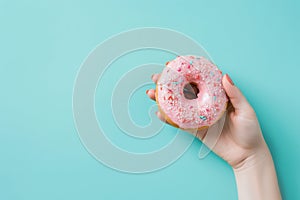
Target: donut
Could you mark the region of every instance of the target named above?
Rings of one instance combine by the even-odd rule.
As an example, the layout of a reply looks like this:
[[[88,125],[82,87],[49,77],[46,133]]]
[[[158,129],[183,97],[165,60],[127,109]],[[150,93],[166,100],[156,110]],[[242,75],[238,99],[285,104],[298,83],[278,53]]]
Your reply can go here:
[[[182,129],[195,129],[199,130],[208,128],[218,121],[224,113],[227,107],[228,99],[222,85],[222,72],[209,60],[203,57],[189,55],[187,56],[178,56],[173,60],[166,63],[166,66],[162,72],[157,82],[155,96],[158,107],[159,110],[169,124]]]

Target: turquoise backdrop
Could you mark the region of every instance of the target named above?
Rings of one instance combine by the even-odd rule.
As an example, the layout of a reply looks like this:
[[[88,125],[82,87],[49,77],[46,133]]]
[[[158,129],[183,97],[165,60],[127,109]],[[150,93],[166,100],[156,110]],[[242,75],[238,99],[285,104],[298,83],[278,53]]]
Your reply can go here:
[[[0,200],[107,199],[193,199],[226,200],[237,199],[237,192],[233,173],[228,164],[212,153],[203,160],[198,160],[198,153],[201,143],[196,140],[179,160],[167,168],[149,174],[131,174],[119,172],[105,166],[93,158],[82,145],[76,131],[72,113],[72,95],[74,82],[80,66],[91,50],[107,38],[120,32],[139,27],[159,27],[173,29],[185,34],[202,44],[222,71],[230,74],[234,81],[243,91],[257,112],[265,138],[272,152],[283,197],[289,200],[300,199],[300,159],[299,152],[300,142],[299,107],[300,97],[299,83],[300,63],[299,59],[300,45],[300,0],[226,1],[204,0],[194,1],[85,1],[73,0],[59,1],[55,0],[41,1],[34,0],[24,1],[0,0]],[[124,135],[118,134],[109,109],[102,104],[106,99],[99,96],[102,91],[97,91],[96,100],[97,115],[107,115],[105,126],[112,133],[109,137],[117,144],[128,150],[141,151],[154,150],[172,139],[174,130],[171,126],[157,138],[142,141],[129,139]],[[110,85],[130,69],[146,62],[164,63],[173,56],[150,50],[133,53],[115,63],[108,72],[104,80],[107,87],[104,94],[110,90]],[[137,124],[146,125],[149,121],[147,109],[155,103],[146,98],[144,90],[155,85],[146,85],[133,94],[134,103],[130,103],[129,110]],[[101,112],[102,106],[105,111]]]

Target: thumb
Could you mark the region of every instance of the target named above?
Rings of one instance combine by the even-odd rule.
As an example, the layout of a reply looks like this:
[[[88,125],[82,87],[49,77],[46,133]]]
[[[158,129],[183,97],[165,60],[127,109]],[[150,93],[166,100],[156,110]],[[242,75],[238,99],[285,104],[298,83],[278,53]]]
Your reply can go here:
[[[226,74],[223,78],[222,80],[223,86],[235,110],[235,112],[249,111],[253,109],[252,108],[242,93],[234,84],[232,80],[228,74]]]

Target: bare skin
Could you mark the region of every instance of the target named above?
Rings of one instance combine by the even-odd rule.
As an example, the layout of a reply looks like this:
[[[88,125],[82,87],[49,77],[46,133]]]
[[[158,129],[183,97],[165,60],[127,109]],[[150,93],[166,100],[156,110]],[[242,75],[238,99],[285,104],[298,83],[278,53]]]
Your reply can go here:
[[[232,166],[236,179],[238,191],[239,200],[253,200],[251,199],[262,200],[270,199],[275,200],[280,200],[281,196],[278,184],[276,173],[271,154],[265,141],[255,112],[242,93],[233,83],[231,79],[228,75],[225,75],[222,80],[223,86],[230,101],[227,113],[227,117],[224,126],[223,130],[217,142],[212,149],[215,153],[226,161]],[[146,90],[147,95],[152,99],[155,100],[155,89]],[[198,131],[196,137],[203,141],[207,131]],[[158,74],[153,74],[152,79],[156,84],[160,75]],[[163,121],[166,121],[160,112],[157,112],[157,117]],[[190,91],[187,91],[188,95],[193,95],[194,88],[190,87]]]

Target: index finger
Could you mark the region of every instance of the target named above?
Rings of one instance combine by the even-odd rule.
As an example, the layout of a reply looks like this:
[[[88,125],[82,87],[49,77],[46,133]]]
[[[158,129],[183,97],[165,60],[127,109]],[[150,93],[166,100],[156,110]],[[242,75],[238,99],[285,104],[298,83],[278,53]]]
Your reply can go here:
[[[151,77],[152,81],[156,84],[157,84],[157,82],[160,76],[160,74],[153,74]]]

